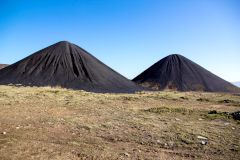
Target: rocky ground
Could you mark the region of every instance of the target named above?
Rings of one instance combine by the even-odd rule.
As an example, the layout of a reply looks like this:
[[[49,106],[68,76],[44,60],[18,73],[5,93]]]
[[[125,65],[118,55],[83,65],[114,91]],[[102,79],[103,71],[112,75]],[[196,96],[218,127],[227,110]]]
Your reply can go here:
[[[158,159],[162,160],[195,159],[207,159],[211,160],[232,159],[239,159],[240,153],[240,121],[233,119],[231,113],[240,110],[240,94],[214,93],[186,92],[142,92],[134,94],[100,94],[56,88],[44,87],[39,88],[33,87],[24,87],[0,86],[0,160],[21,159],[102,159]]]

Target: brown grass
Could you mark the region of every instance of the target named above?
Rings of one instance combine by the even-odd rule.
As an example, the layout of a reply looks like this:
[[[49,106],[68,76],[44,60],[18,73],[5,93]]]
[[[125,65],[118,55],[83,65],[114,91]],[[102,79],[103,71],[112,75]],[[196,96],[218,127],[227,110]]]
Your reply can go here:
[[[239,122],[232,119],[226,112],[231,112],[239,110],[240,104],[240,95],[235,94],[217,93],[189,92],[142,92],[134,94],[101,94],[91,93],[60,88],[43,87],[39,88],[35,87],[24,87],[0,86],[0,159],[18,159],[22,160],[29,159],[163,159],[214,159],[218,160],[223,159],[238,159],[240,150],[239,146],[240,142],[240,129]],[[200,140],[196,136],[203,136],[208,138],[208,145],[202,145]],[[217,114],[207,114],[212,110],[216,110]]]

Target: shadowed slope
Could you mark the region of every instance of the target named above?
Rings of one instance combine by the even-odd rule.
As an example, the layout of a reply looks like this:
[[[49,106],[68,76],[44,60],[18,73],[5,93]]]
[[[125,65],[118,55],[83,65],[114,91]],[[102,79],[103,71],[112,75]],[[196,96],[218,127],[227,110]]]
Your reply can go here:
[[[60,86],[66,88],[80,89],[88,91],[97,92],[126,92],[124,93],[139,91],[143,88],[122,76],[101,62],[84,50],[76,45],[70,43],[65,41],[62,41],[37,52],[22,60],[1,70],[0,71],[0,84],[20,84],[28,86]]]
[[[160,90],[166,89],[170,89],[182,91],[198,91],[221,92],[240,92],[240,89],[236,87],[230,83],[213,74],[197,64],[186,58],[180,55],[175,54],[166,57],[162,59],[153,65],[138,76],[132,80],[144,86],[149,87]]]

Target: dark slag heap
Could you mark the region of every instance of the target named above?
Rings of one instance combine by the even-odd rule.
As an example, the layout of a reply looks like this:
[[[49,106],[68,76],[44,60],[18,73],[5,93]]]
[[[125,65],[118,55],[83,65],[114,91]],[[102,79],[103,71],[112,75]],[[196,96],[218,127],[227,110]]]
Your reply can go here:
[[[146,87],[150,87],[158,90],[162,90],[166,89],[182,91],[196,91],[219,92],[240,92],[240,89],[228,82],[215,75],[202,67],[188,59],[183,56],[177,54],[173,54],[166,57],[162,59],[153,65],[138,76],[132,80]]]
[[[11,84],[20,84],[24,86],[60,86],[66,88],[78,89],[93,92],[108,93],[131,93],[142,90],[142,87],[127,79],[104,64],[86,51],[76,45],[65,41],[62,41],[41,50],[33,54],[18,62],[0,70],[0,84],[4,85]]]

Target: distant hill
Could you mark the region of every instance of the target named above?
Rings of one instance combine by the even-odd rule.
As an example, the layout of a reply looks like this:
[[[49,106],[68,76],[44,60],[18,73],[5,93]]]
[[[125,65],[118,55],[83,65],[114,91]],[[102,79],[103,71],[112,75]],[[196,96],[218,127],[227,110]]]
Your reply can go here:
[[[9,65],[5,64],[0,64],[0,69],[4,68],[5,67]]]
[[[196,91],[219,92],[240,92],[240,89],[229,82],[226,81],[210,72],[192,61],[183,56],[177,54],[173,54],[166,57],[162,59],[153,65],[138,76],[132,80],[133,81],[146,87],[150,87],[158,90],[162,90],[166,89],[182,91]]]
[[[240,81],[236,82],[232,82],[233,84],[239,87],[240,87]]]

